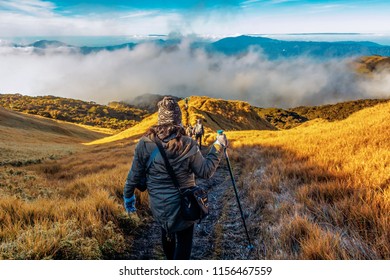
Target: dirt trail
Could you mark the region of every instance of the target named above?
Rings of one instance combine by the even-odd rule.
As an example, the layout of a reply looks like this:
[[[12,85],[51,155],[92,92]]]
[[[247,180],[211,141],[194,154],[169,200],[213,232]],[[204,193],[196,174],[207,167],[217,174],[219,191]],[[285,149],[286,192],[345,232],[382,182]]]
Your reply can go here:
[[[247,243],[245,234],[233,190],[230,176],[224,158],[212,179],[197,179],[197,184],[209,188],[209,192],[210,212],[209,216],[200,223],[195,225],[192,255],[190,259],[240,259],[257,258],[255,251],[249,252],[246,247]],[[126,256],[127,259],[165,259],[162,249],[160,228],[150,216],[145,226],[138,228],[135,233],[135,239],[130,252]]]

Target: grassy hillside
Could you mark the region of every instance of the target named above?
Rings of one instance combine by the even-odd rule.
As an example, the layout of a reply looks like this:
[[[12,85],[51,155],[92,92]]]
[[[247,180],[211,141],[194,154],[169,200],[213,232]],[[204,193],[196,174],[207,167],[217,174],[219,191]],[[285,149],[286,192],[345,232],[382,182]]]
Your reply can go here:
[[[353,66],[357,69],[358,73],[364,74],[368,74],[368,75],[374,72],[390,71],[390,57],[382,56],[378,55],[374,55],[372,56],[368,56],[362,57],[355,61]]]
[[[44,158],[53,158],[71,153],[81,148],[81,143],[101,138],[108,135],[108,133],[97,132],[94,128],[89,128],[63,122],[23,114],[0,108],[0,165],[10,164],[17,165],[39,162]]]
[[[231,144],[229,153],[237,179],[240,195],[255,248],[252,256],[262,259],[390,259],[390,222],[389,218],[390,152],[389,133],[390,101],[355,113],[344,120],[331,122],[319,119],[309,121],[293,129],[276,131],[268,130],[227,131]],[[126,215],[122,204],[123,185],[132,160],[135,144],[140,135],[150,126],[157,122],[156,115],[152,115],[140,124],[111,138],[106,138],[99,144],[86,146],[66,156],[46,160],[34,165],[18,166],[0,165],[0,259],[90,259],[121,258],[131,248],[136,237],[150,221],[147,193],[137,193],[138,217]],[[27,116],[5,111],[4,117],[0,118],[1,136],[12,133],[0,142],[19,147],[23,152],[28,145],[43,146],[42,141],[46,141],[45,150],[56,144],[63,145],[67,149],[80,147],[83,141],[97,139],[99,135],[75,126],[38,118],[27,118],[17,125],[19,119]],[[208,132],[224,126],[236,129],[239,122],[243,121],[243,127],[252,128],[251,118],[253,110],[244,103],[229,102],[217,107],[215,99],[192,98],[188,111],[199,115],[184,114],[184,120],[194,121],[199,116],[205,118]],[[231,216],[238,217],[234,196],[230,189],[225,197],[220,197],[219,204],[224,210],[213,233],[221,246],[225,238],[234,238],[241,242],[240,236],[231,236]],[[32,124],[17,131],[13,129],[32,120]],[[30,129],[20,137],[24,129]],[[240,118],[240,109],[245,117]]]
[[[319,118],[331,121],[341,120],[345,119],[357,111],[374,106],[378,104],[388,102],[390,99],[365,99],[363,100],[347,101],[334,104],[330,104],[318,106],[303,106],[287,109],[288,110],[277,108],[256,108],[256,110],[260,116],[279,129],[288,129],[296,127],[307,121]]]
[[[183,110],[184,125],[195,123],[197,118],[203,119],[205,125],[211,132],[219,129],[232,130],[255,129],[289,129],[316,118],[321,118],[331,121],[344,119],[356,111],[388,101],[390,99],[371,99],[351,101],[319,106],[302,106],[288,109],[274,108],[259,108],[242,101],[228,101],[203,97],[194,96],[189,98],[189,109],[184,111],[184,100],[180,101]],[[25,96],[18,94],[0,94],[0,106],[17,111],[70,122],[115,130],[120,132],[132,127],[148,116],[151,112],[155,112],[156,103],[163,96],[157,95],[149,95],[141,96],[134,102],[145,109],[138,109],[133,106],[123,102],[110,102],[107,106],[85,101],[51,96],[35,97]],[[139,126],[119,135],[118,139],[126,135],[130,135],[134,132],[141,133],[144,129],[146,122],[142,122]]]
[[[388,102],[388,99],[369,99],[352,101],[320,106],[306,106],[298,107],[287,110],[275,108],[260,108],[252,106],[246,102],[238,101],[229,101],[205,97],[191,96],[186,110],[184,100],[179,102],[183,116],[183,125],[187,126],[189,124],[194,125],[198,118],[202,119],[205,129],[205,141],[209,143],[214,139],[214,135],[217,130],[222,129],[227,131],[232,130],[265,130],[288,129],[298,126],[310,120],[321,118],[330,121],[341,120],[362,109],[374,106],[374,105]],[[99,144],[106,143],[144,134],[150,126],[157,124],[157,112],[147,117],[140,123],[130,128],[115,135],[91,142],[90,144]]]
[[[195,124],[198,118],[202,119],[205,126],[208,130],[215,131],[220,129],[229,130],[243,130],[247,129],[270,130],[275,130],[273,126],[258,115],[255,107],[246,102],[240,101],[216,99],[207,97],[191,96],[188,105],[188,110],[183,110],[183,121],[184,125]],[[184,106],[184,101],[181,101],[180,105]]]
[[[112,257],[113,251],[117,254],[123,251],[126,245],[123,235],[118,232],[119,226],[132,226],[132,220],[124,214],[120,204],[123,181],[131,156],[130,149],[125,145],[88,148],[84,143],[107,135],[82,126],[19,113],[0,108],[0,255],[0,259],[95,259]]]
[[[0,94],[0,106],[4,107],[12,110],[59,120],[111,129],[118,130],[122,130],[132,126],[140,121],[149,112],[135,108],[120,102],[111,102],[109,106],[96,104],[95,102],[87,102],[74,99],[51,96],[42,96],[34,97],[17,94]]]
[[[261,254],[270,259],[390,259],[390,218],[388,214],[390,210],[390,122],[390,102],[359,111],[343,121],[328,122],[321,120],[310,121],[294,129],[275,132],[266,131],[230,132],[228,136],[232,143],[232,156],[239,170],[243,196],[251,214],[250,225],[257,241],[264,245]]]
[[[134,145],[130,147],[122,142],[114,145],[97,146],[92,148],[85,148],[64,158],[55,160],[47,160],[40,164],[18,167],[4,166],[0,168],[0,259],[89,259],[116,258],[132,243],[132,232],[137,222],[125,214],[122,205],[122,196],[124,179],[128,171]],[[140,211],[142,216],[142,206]]]
[[[321,118],[330,121],[341,120],[345,119],[354,113],[360,110],[374,106],[381,103],[387,103],[390,99],[365,99],[363,100],[359,100],[343,102],[335,104],[331,104],[318,106],[302,106],[294,108],[288,110],[300,116],[304,119],[308,120],[312,120],[317,118]]]
[[[300,115],[297,113],[291,110],[287,110],[278,108],[255,108],[255,109],[259,115],[260,116],[266,120],[275,127],[279,129],[289,129],[298,126],[307,121],[308,121],[308,118]]]
[[[0,195],[0,229],[0,259],[40,259],[44,258],[67,259],[93,259],[118,257],[126,252],[133,242],[134,232],[140,224],[144,224],[151,220],[147,208],[148,201],[145,193],[137,194],[138,198],[141,220],[126,215],[122,206],[122,197],[124,180],[129,169],[133,154],[135,142],[146,129],[157,122],[157,115],[152,115],[139,124],[122,133],[103,140],[104,144],[88,146],[77,152],[62,158],[51,160],[46,160],[39,164],[18,167],[2,166],[0,174],[2,180],[2,191]],[[248,122],[242,118],[238,119],[240,110],[236,110],[226,115],[230,117],[230,123],[225,120],[221,123],[228,124],[232,127],[237,127],[236,121]],[[197,110],[199,116],[203,116],[202,110],[206,110],[207,106],[191,108],[198,105],[198,99],[194,99],[190,105],[190,110]],[[205,124],[213,123],[206,113],[205,118]],[[217,121],[224,117],[213,112]],[[244,108],[249,108],[247,104],[236,102]],[[219,127],[213,122],[214,129]],[[254,127],[246,123],[247,128]],[[254,119],[260,119],[255,114]]]
[[[238,101],[228,101],[220,99],[215,99],[207,97],[201,97],[193,96],[189,98],[188,107],[186,110],[184,100],[179,102],[182,111],[183,125],[186,126],[189,124],[194,125],[197,119],[202,119],[205,129],[205,142],[214,140],[215,132],[220,129],[227,130],[246,130],[244,129],[272,130],[277,129],[260,117],[255,108],[246,102]],[[148,117],[138,124],[118,134],[91,142],[90,144],[99,144],[106,143],[144,134],[150,126],[157,124],[158,120],[156,113]]]

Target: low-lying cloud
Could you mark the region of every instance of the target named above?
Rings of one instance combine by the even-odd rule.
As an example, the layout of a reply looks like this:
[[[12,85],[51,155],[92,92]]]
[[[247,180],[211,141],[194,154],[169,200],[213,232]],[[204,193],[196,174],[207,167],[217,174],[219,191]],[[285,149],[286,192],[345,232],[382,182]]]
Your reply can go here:
[[[304,57],[274,61],[268,59],[258,50],[253,50],[242,56],[228,56],[221,54],[209,54],[202,50],[192,50],[186,40],[176,48],[165,50],[152,43],[139,44],[134,50],[123,49],[111,52],[106,51],[85,55],[73,52],[66,48],[53,50],[48,49],[42,54],[35,53],[32,48],[0,47],[0,93],[18,93],[32,95],[51,95],[76,98],[104,103],[115,100],[129,100],[144,93],[170,94],[182,97],[192,95],[202,95],[227,99],[240,99],[262,107],[289,107],[301,105],[315,105],[364,98],[377,98],[390,97],[390,72],[384,72],[368,77],[359,76],[351,69],[350,60],[331,60],[326,62]]]

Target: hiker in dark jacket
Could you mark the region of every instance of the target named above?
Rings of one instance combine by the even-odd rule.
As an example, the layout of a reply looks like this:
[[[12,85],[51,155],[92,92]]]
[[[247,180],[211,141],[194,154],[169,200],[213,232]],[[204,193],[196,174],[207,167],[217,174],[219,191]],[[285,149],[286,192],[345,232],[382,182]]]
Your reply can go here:
[[[227,140],[225,135],[218,135],[217,140],[212,146],[207,156],[203,157],[195,141],[186,135],[181,123],[181,112],[177,102],[170,97],[166,97],[158,103],[158,125],[152,126],[140,140],[135,149],[133,162],[124,187],[124,201],[126,210],[130,213],[136,211],[134,189],[141,184],[146,175],[146,184],[149,195],[149,203],[154,217],[161,227],[163,249],[167,259],[190,259],[194,225],[195,221],[189,221],[182,219],[180,211],[180,195],[167,171],[163,158],[159,152],[154,152],[156,148],[155,140],[161,141],[181,188],[195,187],[195,176],[203,178],[210,178],[214,173],[223,155],[223,148],[227,146]],[[152,154],[153,160],[148,161]]]
[[[186,127],[186,132],[187,136],[192,137],[193,133],[192,134],[193,128],[191,125],[188,125],[187,129]]]

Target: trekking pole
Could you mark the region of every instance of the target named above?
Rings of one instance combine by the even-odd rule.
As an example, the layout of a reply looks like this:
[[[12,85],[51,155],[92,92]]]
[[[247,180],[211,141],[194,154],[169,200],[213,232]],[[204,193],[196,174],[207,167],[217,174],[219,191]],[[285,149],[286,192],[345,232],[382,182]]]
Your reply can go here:
[[[245,219],[241,205],[236,184],[232,170],[226,147],[224,148],[224,152],[228,167],[232,182],[236,198],[239,209],[243,223],[248,241],[249,245],[246,247],[250,250],[251,250],[255,247],[252,244],[247,228]],[[216,132],[220,135],[222,135],[224,131],[223,130],[219,130]]]

